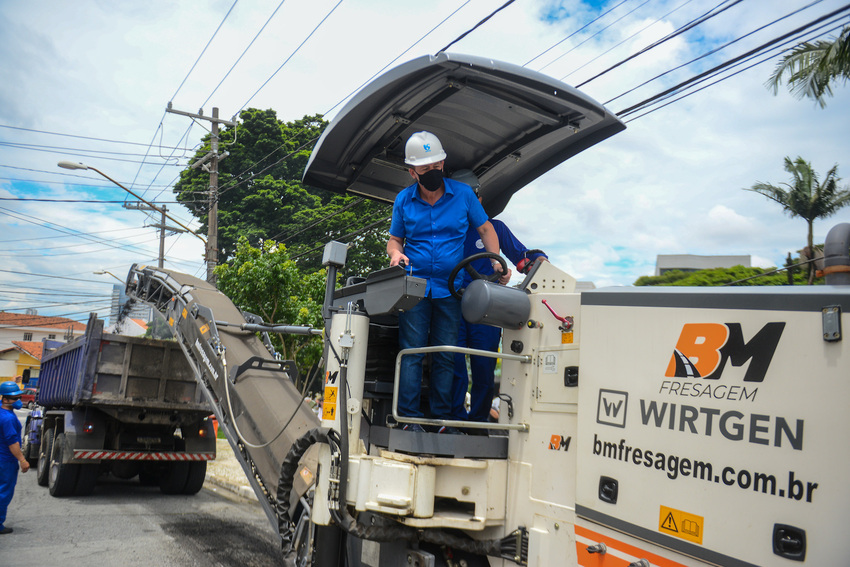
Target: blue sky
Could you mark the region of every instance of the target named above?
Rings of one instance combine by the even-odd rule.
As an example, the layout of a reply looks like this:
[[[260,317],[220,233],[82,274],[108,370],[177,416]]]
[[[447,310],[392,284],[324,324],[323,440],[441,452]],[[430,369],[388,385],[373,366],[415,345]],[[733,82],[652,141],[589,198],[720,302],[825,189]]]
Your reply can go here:
[[[115,203],[66,202],[90,200],[122,201],[129,196],[92,172],[57,169],[59,160],[81,161],[98,168],[149,199],[165,204],[184,225],[198,226],[185,209],[174,203],[170,187],[205,130],[184,117],[165,113],[166,103],[190,112],[219,106],[221,117],[230,117],[245,105],[275,109],[283,121],[339,109],[346,97],[381,69],[438,50],[474,26],[498,5],[486,0],[437,0],[427,5],[389,0],[304,0],[210,1],[188,4],[157,0],[141,3],[0,2],[0,59],[3,63],[4,88],[0,90],[0,195],[3,269],[0,273],[0,309],[19,309],[38,305],[40,314],[70,314],[85,321],[88,306],[45,306],[49,297],[20,293],[30,288],[92,294],[92,309],[103,310],[115,279],[91,273],[105,269],[122,277],[133,262],[154,263],[159,249],[153,218]],[[755,265],[774,266],[805,243],[805,221],[788,218],[774,202],[741,189],[759,181],[784,182],[783,157],[804,156],[822,174],[837,163],[841,174],[850,177],[849,89],[839,87],[825,110],[782,91],[775,97],[763,85],[774,64],[769,61],[628,123],[625,131],[573,158],[520,191],[500,216],[528,247],[545,249],[554,262],[577,278],[600,286],[625,285],[654,271],[656,254],[750,254]],[[577,86],[717,5],[703,0],[635,0],[585,3],[517,0],[449,50],[517,63]],[[603,103],[670,69],[806,5],[803,1],[778,0],[770,2],[743,2],[696,28],[582,86],[581,90]],[[836,0],[825,0],[722,51],[634,90],[608,106],[614,113],[843,5]],[[173,234],[166,239],[166,266],[203,277],[202,242],[193,236]],[[850,222],[850,208],[814,226],[818,242],[836,222]],[[198,57],[232,5],[233,9],[202,57]],[[56,202],[13,200],[47,198]]]

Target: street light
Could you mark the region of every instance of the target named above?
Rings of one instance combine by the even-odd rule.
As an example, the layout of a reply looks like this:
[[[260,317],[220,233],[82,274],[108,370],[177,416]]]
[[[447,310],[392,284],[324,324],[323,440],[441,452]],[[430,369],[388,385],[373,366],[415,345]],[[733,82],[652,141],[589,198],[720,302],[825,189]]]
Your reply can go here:
[[[201,240],[205,245],[206,250],[207,241],[188,227],[167,213],[165,207],[159,207],[141,197],[101,171],[94,167],[81,163],[64,160],[57,163],[59,167],[72,170],[91,170],[97,173],[121,188],[156,211],[161,213],[163,217],[161,231],[164,236],[165,224],[164,218],[168,218],[187,232],[192,234]],[[163,253],[163,244],[161,239],[159,266],[162,269]]]
[[[95,275],[103,275],[107,274],[111,276],[119,281],[123,284],[125,283],[123,279],[120,278],[114,274],[106,270],[101,270],[92,272]]]

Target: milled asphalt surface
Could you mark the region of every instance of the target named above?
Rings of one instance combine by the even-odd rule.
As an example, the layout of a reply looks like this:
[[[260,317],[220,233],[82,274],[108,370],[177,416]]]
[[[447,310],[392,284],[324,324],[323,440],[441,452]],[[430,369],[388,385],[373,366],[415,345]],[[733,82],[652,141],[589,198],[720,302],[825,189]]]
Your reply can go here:
[[[216,459],[208,462],[204,488],[217,492],[221,491],[228,495],[247,500],[258,500],[240,464],[236,458],[230,445],[226,439],[217,439],[216,450],[217,450]]]

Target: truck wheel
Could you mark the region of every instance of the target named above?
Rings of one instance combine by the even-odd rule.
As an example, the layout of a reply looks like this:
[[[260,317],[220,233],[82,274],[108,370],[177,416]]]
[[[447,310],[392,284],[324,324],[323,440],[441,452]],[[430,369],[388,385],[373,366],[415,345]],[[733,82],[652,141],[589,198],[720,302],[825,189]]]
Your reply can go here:
[[[195,462],[190,462],[189,467],[186,484],[182,490],[182,494],[193,495],[199,492],[203,486],[205,479],[207,465],[207,461],[199,461]]]
[[[56,497],[62,497],[72,495],[76,487],[79,471],[79,465],[63,463],[62,461],[65,443],[65,433],[58,433],[54,438],[52,455],[50,461],[49,481],[48,484],[50,495]]]
[[[176,463],[169,463],[165,468],[163,474],[160,479],[160,489],[162,493],[171,495],[182,493],[187,481],[189,470],[189,462],[178,462]]]
[[[27,422],[23,436],[21,450],[24,457],[29,463],[31,467],[36,466],[38,459],[38,446],[33,445],[30,441],[29,422]]]
[[[138,474],[140,485],[148,487],[153,486],[157,486],[159,483],[159,475],[155,472],[148,470],[142,469]]]
[[[48,486],[49,481],[50,459],[53,447],[54,433],[54,429],[42,430],[43,438],[40,447],[37,468],[37,483],[41,486]]]
[[[78,476],[76,486],[74,493],[79,496],[86,496],[91,494],[94,490],[97,480],[100,475],[100,464],[85,464],[83,465],[76,465],[78,468]]]

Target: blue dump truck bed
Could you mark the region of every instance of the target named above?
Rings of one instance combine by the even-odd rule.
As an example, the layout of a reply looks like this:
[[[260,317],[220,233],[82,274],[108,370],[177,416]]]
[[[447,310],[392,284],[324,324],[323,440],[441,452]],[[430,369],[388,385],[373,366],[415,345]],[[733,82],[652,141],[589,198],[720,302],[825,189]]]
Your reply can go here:
[[[177,343],[173,341],[149,339],[102,333],[103,321],[91,318],[85,335],[54,350],[46,351],[42,361],[39,382],[38,403],[46,408],[71,408],[82,405],[125,406],[163,410],[197,410],[209,413],[202,391],[198,386],[192,369]]]

